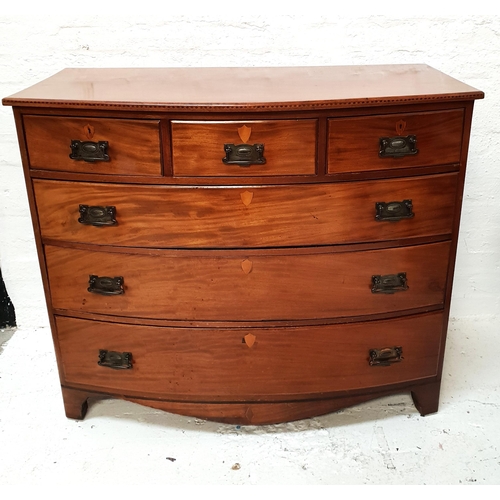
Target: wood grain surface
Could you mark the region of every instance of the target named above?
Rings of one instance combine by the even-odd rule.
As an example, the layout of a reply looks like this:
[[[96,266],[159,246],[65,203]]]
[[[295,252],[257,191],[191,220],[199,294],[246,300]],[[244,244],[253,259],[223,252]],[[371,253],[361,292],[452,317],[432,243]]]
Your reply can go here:
[[[217,248],[309,246],[372,241],[383,241],[451,233],[454,216],[457,181],[456,174],[385,180],[314,185],[224,188],[220,187],[189,188],[181,187],[116,185],[38,180],[33,181],[37,202],[42,237],[47,239],[107,245],[165,248]],[[79,204],[116,206],[118,226],[96,227],[79,224]],[[394,222],[379,222],[375,220],[375,203],[401,201],[405,199],[412,199],[415,218]]]
[[[450,244],[444,242],[432,244],[360,252],[300,254],[295,256],[292,249],[282,255],[249,254],[238,257],[226,257],[223,251],[213,251],[211,256],[198,257],[194,251],[174,252],[165,251],[154,256],[139,254],[96,252],[51,246],[46,246],[45,251],[53,307],[60,309],[134,317],[184,320],[243,321],[288,320],[343,317],[382,313],[443,304]],[[124,278],[124,295],[104,296],[87,292],[89,275]],[[396,274],[406,272],[409,289],[392,294],[371,293],[372,276]]]
[[[64,362],[64,385],[74,384],[123,394],[205,401],[276,401],[293,398],[305,398],[361,388],[372,388],[389,384],[414,381],[436,375],[441,333],[441,312],[391,320],[343,325],[274,329],[231,330],[215,329],[163,328],[108,323],[61,317],[57,318],[57,335]],[[368,366],[369,349],[401,345],[404,359],[400,362],[388,367]],[[97,365],[99,349],[132,353],[133,368],[129,370],[115,370]],[[241,339],[250,332],[256,336],[255,344],[250,349]]]
[[[406,113],[334,119],[329,119],[328,140],[328,173],[380,170],[419,166],[427,166],[456,163],[460,163],[464,111],[460,109],[419,113]],[[396,158],[379,158],[379,142],[382,137],[395,137],[416,135],[418,154]],[[399,123],[405,130],[398,130]]]
[[[316,170],[316,162],[317,120],[276,120],[233,122],[204,122],[172,121],[172,152],[174,176],[243,176],[298,175],[314,174]],[[237,145],[242,144],[263,144],[266,163],[262,165],[252,165],[245,167],[232,164],[227,165],[221,161],[225,155],[224,148],[225,143]],[[245,133],[249,136],[242,138],[238,132],[242,127],[246,127]]]
[[[2,101],[13,107],[66,411],[69,418],[84,418],[89,397],[118,397],[173,412],[230,423],[265,424],[314,416],[396,392],[410,391],[421,415],[437,411],[473,105],[484,93],[424,64],[274,68],[69,68]],[[257,144],[264,144],[265,165],[244,167],[224,164],[224,144]],[[110,162],[80,162],[69,158],[71,140],[108,141]],[[380,137],[404,137],[415,134],[418,153],[397,158],[380,158]],[[115,208],[117,224],[101,228],[80,223],[80,205]],[[376,204],[411,200],[414,217],[394,222],[376,220]],[[372,293],[373,277],[406,273],[408,289],[391,294]],[[123,278],[123,295],[102,295],[89,292],[89,275]],[[402,348],[402,361],[384,368],[369,365],[370,349]],[[132,368],[116,370],[98,365],[99,350],[131,354]]]
[[[158,176],[162,174],[159,124],[159,120],[127,120],[121,119],[53,117],[34,115],[23,116],[30,167],[44,170],[106,174],[139,175]],[[71,150],[70,145],[72,140],[89,141],[107,141],[110,161],[87,162],[70,159]],[[89,128],[93,133],[88,133]]]
[[[222,111],[276,110],[281,112],[292,109],[323,109],[420,103],[442,101],[460,101],[484,98],[484,93],[424,64],[388,65],[319,66],[315,67],[219,68],[67,68],[47,79],[2,100],[4,105],[86,109],[135,110],[167,109],[193,111],[201,109],[214,113]]]

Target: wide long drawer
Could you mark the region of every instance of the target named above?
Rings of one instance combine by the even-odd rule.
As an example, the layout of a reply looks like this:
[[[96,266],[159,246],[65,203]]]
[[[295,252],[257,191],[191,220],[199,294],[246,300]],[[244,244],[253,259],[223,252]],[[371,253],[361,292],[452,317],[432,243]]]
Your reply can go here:
[[[207,252],[201,257],[197,251],[173,252],[169,251],[157,252],[153,255],[79,250],[46,245],[45,251],[53,308],[132,317],[180,320],[234,321],[295,320],[342,317],[382,313],[443,304],[450,246],[450,242],[359,252],[295,254],[291,251],[278,254],[232,252],[227,255],[220,251]]]
[[[141,120],[96,118],[54,117],[34,115],[28,115],[23,118],[30,168],[46,170],[106,174],[157,176],[162,175],[160,136],[160,120]]]
[[[57,317],[57,332],[62,362],[63,384],[129,395],[152,396],[175,399],[213,401],[260,401],[312,397],[340,391],[363,389],[417,380],[435,376],[437,372],[442,330],[442,313],[424,315],[381,321],[336,325],[265,329],[209,329],[167,328],[121,324]],[[389,366],[377,365],[377,361],[386,362]]]
[[[392,240],[415,237],[451,234],[456,200],[457,173],[411,178],[326,184],[253,187],[210,187],[194,188],[167,186],[145,186],[96,184],[34,179],[33,183],[42,237],[46,239],[109,245],[166,248],[220,248],[305,246]],[[107,216],[108,226],[101,226],[102,217],[109,210],[115,214]],[[94,219],[82,215],[82,209],[86,214],[97,213]]]

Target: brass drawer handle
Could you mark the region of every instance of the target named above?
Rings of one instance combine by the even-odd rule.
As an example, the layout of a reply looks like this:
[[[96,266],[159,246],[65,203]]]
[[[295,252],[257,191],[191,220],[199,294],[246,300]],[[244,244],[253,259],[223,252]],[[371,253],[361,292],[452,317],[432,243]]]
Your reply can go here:
[[[74,160],[90,162],[101,161],[110,161],[110,158],[107,152],[108,148],[108,141],[99,141],[97,142],[89,141],[71,140],[70,146],[72,153],[68,156]]]
[[[414,217],[412,201],[413,200],[407,199],[400,202],[395,201],[389,202],[375,202],[375,212],[376,210],[375,220],[380,221],[391,221],[389,222],[399,221],[405,219],[410,219]]]
[[[383,137],[379,139],[379,157],[384,158],[400,158],[406,156],[418,154],[418,149],[416,147],[416,142],[417,140],[415,135],[407,135],[409,136]]]
[[[101,226],[110,226],[117,225],[116,214],[116,206],[92,206],[79,204],[79,210],[80,216],[78,220],[79,223],[84,225]]]
[[[372,287],[371,289],[372,293],[392,294],[400,291],[404,291],[408,290],[407,280],[405,271],[401,273],[388,275],[376,275],[372,276]]]
[[[99,352],[99,358],[98,365],[100,366],[107,367],[113,369],[132,369],[132,352],[121,352],[111,351],[100,349]]]
[[[120,276],[112,278],[110,277],[100,277],[96,275],[89,275],[89,283],[88,292],[106,296],[115,295],[119,295],[124,294],[124,278]]]
[[[380,349],[369,349],[369,366],[389,366],[395,363],[399,362],[403,359],[401,346],[396,346],[392,347],[387,347]]]
[[[224,150],[227,155],[221,159],[224,164],[233,164],[242,167],[247,167],[253,165],[262,165],[266,163],[266,160],[264,156],[264,144],[242,144],[238,145],[230,144],[224,144]]]

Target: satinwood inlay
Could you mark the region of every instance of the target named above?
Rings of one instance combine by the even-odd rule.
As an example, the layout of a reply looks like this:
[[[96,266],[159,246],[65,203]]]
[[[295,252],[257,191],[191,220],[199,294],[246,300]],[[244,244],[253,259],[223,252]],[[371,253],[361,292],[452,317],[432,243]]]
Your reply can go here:
[[[250,348],[253,346],[256,340],[256,336],[250,333],[249,333],[243,337],[244,343]]]
[[[241,264],[242,270],[246,273],[244,274],[248,274],[252,271],[253,265],[252,261],[248,259],[245,259]]]
[[[249,206],[252,201],[253,197],[253,192],[246,191],[242,193],[241,192],[241,197],[242,201],[245,206]]]
[[[250,138],[251,132],[251,127],[249,127],[245,125],[242,126],[238,128],[238,132],[239,136],[242,141],[242,142],[246,144]]]

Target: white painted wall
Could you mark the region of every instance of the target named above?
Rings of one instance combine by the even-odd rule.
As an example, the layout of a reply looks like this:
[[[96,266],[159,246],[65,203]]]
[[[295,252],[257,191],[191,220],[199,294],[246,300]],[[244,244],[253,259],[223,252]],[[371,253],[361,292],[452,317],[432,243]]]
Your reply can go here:
[[[88,4],[65,4],[55,11],[47,1],[42,4],[46,14],[23,16],[15,14],[0,14],[0,97],[6,97],[66,67],[228,66],[336,65],[347,64],[426,63],[486,92],[486,99],[476,103],[472,134],[452,311],[454,318],[495,317],[500,309],[500,205],[500,170],[498,166],[500,107],[500,17],[489,15],[452,16],[446,13],[431,15],[419,4],[419,11],[407,20],[404,16],[411,14],[405,6],[401,17],[370,14],[352,16],[338,15],[337,2],[318,2],[332,11],[318,14],[316,2],[308,2],[307,8],[284,14],[251,1],[240,10],[235,2],[227,3],[225,14],[215,1],[209,2],[212,12],[197,14],[194,5],[189,14],[165,5],[165,13],[141,14],[136,2],[136,14],[112,13],[104,1],[100,7],[91,6],[84,15]],[[0,266],[17,313],[19,325],[31,326],[47,325],[47,320],[12,113],[11,108],[1,107],[0,113]]]

